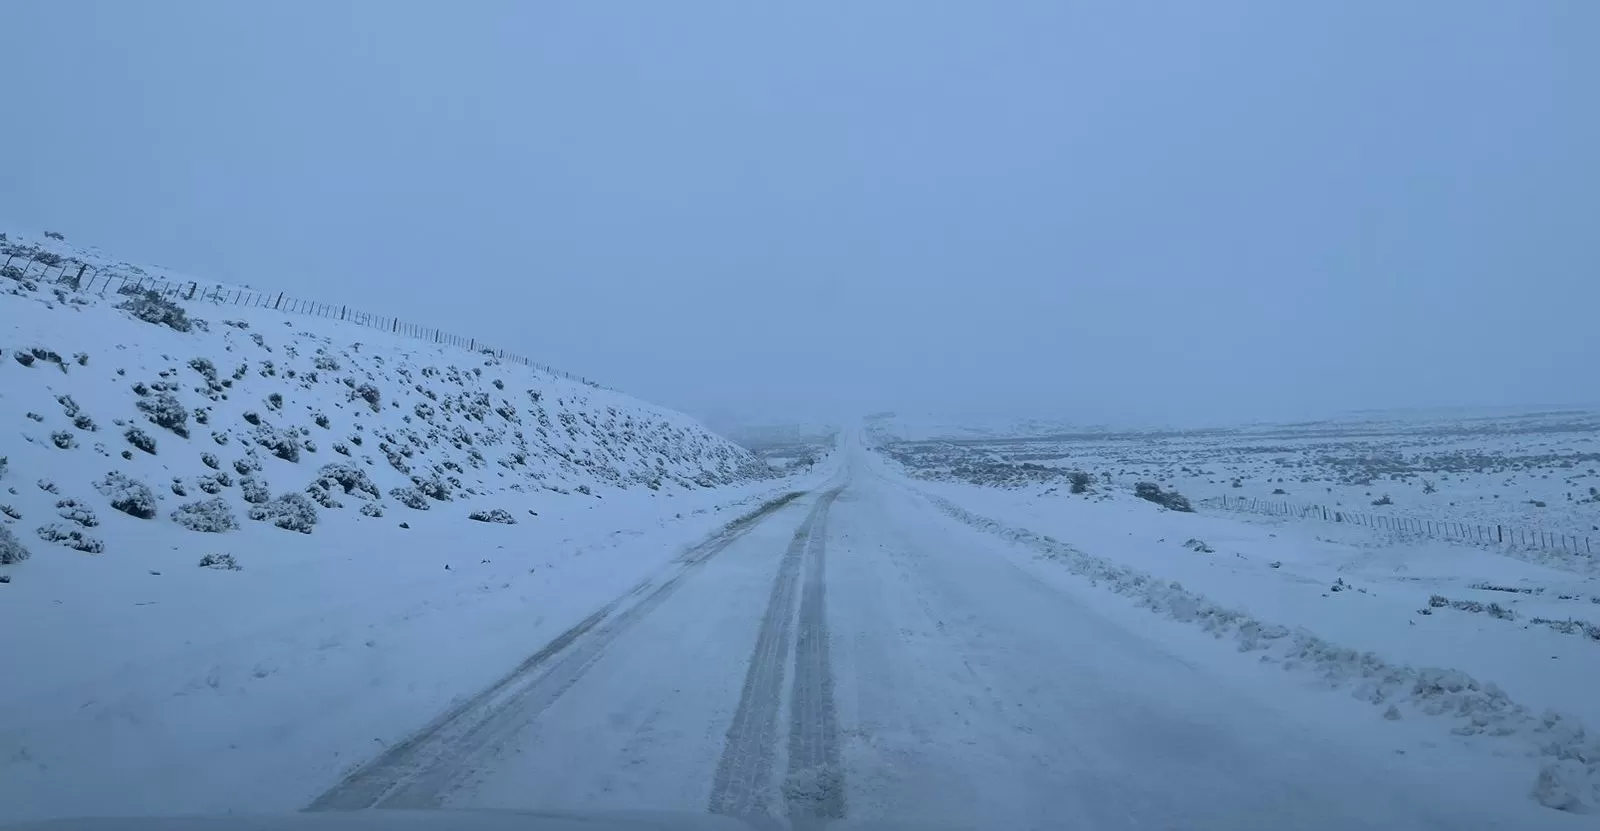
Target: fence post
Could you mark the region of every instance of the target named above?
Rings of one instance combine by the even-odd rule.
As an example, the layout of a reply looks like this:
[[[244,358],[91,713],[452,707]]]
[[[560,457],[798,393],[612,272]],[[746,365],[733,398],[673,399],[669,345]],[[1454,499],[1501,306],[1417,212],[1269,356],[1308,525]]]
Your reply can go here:
[[[346,320],[348,310],[347,306],[342,306],[340,320]]]
[[[280,292],[273,306],[274,310],[279,309],[283,298],[283,294],[284,293]]]

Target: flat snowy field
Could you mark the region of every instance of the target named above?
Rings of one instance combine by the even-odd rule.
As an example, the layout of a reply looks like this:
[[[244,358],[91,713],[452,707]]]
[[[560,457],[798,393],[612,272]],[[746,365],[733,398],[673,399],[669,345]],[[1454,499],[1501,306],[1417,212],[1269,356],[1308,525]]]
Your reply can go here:
[[[1473,542],[1357,524],[1225,510],[1211,496],[1281,501],[1295,498],[1270,491],[1281,489],[1374,515],[1390,509],[1370,506],[1369,490],[1424,515],[1471,523],[1540,522],[1536,509],[1489,493],[1538,496],[1555,510],[1544,522],[1575,531],[1600,513],[1600,505],[1575,497],[1588,491],[1593,417],[1570,413],[1499,419],[1470,425],[1346,425],[1181,435],[1072,436],[896,441],[892,425],[876,425],[892,466],[954,516],[998,534],[1167,618],[1188,623],[1308,686],[1329,688],[1369,704],[1390,722],[1441,721],[1440,735],[1404,748],[1408,754],[1468,751],[1482,755],[1527,758],[1563,785],[1554,802],[1594,805],[1600,747],[1582,726],[1600,722],[1600,570],[1588,554]],[[1190,496],[1199,513],[1170,511],[1132,495],[1141,480]],[[1087,494],[1071,494],[1073,471],[1090,472]],[[1506,516],[1491,514],[1484,503],[1506,505]]]

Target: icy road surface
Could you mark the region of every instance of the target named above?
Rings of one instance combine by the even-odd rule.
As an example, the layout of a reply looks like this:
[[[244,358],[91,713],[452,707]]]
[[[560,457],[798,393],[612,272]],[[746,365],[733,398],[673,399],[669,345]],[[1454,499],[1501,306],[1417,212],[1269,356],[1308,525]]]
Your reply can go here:
[[[1138,628],[1116,623],[1032,572],[996,540],[952,521],[902,485],[881,474],[855,449],[835,480],[688,551],[670,570],[644,583],[549,644],[530,644],[530,658],[516,673],[380,757],[316,800],[311,808],[642,808],[810,819],[844,817],[975,828],[1201,828],[1346,829],[1567,827],[1583,819],[1524,805],[1485,807],[1447,773],[1359,739],[1271,685],[1255,691]]]

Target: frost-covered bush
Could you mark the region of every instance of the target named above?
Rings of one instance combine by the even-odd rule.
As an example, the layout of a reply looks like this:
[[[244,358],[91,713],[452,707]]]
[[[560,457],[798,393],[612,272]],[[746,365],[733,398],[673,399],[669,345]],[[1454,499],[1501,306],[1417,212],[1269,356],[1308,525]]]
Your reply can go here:
[[[173,511],[170,517],[176,523],[190,530],[215,533],[235,530],[240,526],[227,501],[219,496],[184,504]]]
[[[125,439],[136,448],[144,452],[152,455],[156,453],[156,443],[154,439],[138,427],[129,427],[124,434]]]
[[[252,476],[245,476],[240,479],[239,483],[244,500],[250,504],[262,504],[270,501],[271,497],[268,484]]]
[[[37,528],[37,534],[45,541],[59,543],[78,551],[94,554],[104,553],[104,543],[97,539],[90,537],[75,529],[70,529],[59,524],[51,524]]]
[[[8,527],[0,524],[0,565],[10,565],[22,562],[31,556],[29,551],[15,537]]]
[[[367,474],[361,467],[349,462],[335,462],[323,466],[319,472],[316,482],[331,491],[336,486],[342,489],[345,494],[375,499],[381,498],[381,491],[369,478]]]
[[[291,492],[280,495],[270,501],[252,506],[248,512],[249,519],[270,522],[277,527],[302,533],[309,534],[318,520],[317,508],[305,494]]]
[[[382,517],[384,513],[381,503],[375,502],[363,502],[360,508],[361,513],[366,516],[375,518]]]
[[[1163,491],[1158,484],[1149,482],[1136,483],[1134,494],[1138,497],[1178,512],[1194,512],[1187,498],[1175,491]]]
[[[201,454],[201,462],[207,467],[216,470],[220,470],[220,462],[217,456],[208,452]]]
[[[469,513],[469,519],[481,522],[503,524],[516,524],[517,521],[513,515],[502,509],[494,509],[486,511],[480,510]]]
[[[1092,484],[1092,475],[1083,471],[1073,471],[1068,477],[1070,484],[1070,492],[1073,494],[1083,494],[1089,492]]]
[[[84,527],[94,527],[99,524],[97,517],[90,507],[74,499],[68,498],[56,501],[55,505],[61,518],[68,520]]]
[[[232,465],[235,471],[241,476],[247,476],[262,469],[259,460],[252,455],[234,461]]]
[[[100,493],[109,499],[112,507],[117,510],[140,519],[153,519],[157,512],[156,498],[154,492],[146,485],[119,472],[112,471],[99,481],[95,482],[95,486]]]
[[[389,496],[406,507],[418,510],[429,510],[430,506],[428,499],[421,491],[413,487],[390,489]]]
[[[55,447],[65,450],[74,448],[77,444],[75,437],[70,431],[56,431],[51,433],[51,440]]]
[[[208,553],[202,557],[199,563],[200,567],[222,570],[242,570],[232,553]]]
[[[182,307],[162,296],[158,291],[150,290],[129,292],[125,290],[119,292],[133,295],[117,307],[130,312],[135,317],[145,322],[157,325],[164,325],[179,332],[189,333],[194,327],[194,321],[190,320]]]
[[[157,395],[140,399],[137,403],[137,408],[146,415],[151,422],[172,432],[181,437],[189,438],[187,423],[189,412],[176,397],[169,393],[164,392]]]

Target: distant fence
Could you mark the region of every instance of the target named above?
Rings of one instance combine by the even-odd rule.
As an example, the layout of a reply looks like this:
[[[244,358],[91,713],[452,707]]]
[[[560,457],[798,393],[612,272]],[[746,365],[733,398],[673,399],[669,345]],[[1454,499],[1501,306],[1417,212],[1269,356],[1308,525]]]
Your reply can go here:
[[[1498,544],[1510,544],[1545,550],[1590,556],[1594,554],[1591,538],[1501,524],[1479,524],[1357,512],[1314,504],[1296,504],[1292,502],[1225,496],[1201,500],[1202,505],[1218,505],[1226,509],[1353,524],[1373,528],[1442,538]]]
[[[458,347],[529,367],[597,388],[602,386],[582,376],[559,370],[521,355],[491,347],[475,338],[454,334],[389,317],[370,314],[344,305],[319,303],[289,296],[283,293],[263,292],[192,281],[172,282],[145,276],[106,272],[78,261],[52,256],[44,258],[12,253],[0,265],[0,274],[19,280],[32,280],[70,286],[73,290],[104,295],[130,286],[139,291],[154,291],[166,297],[213,303],[219,306],[268,308],[290,314],[302,314],[337,320],[433,343]]]

